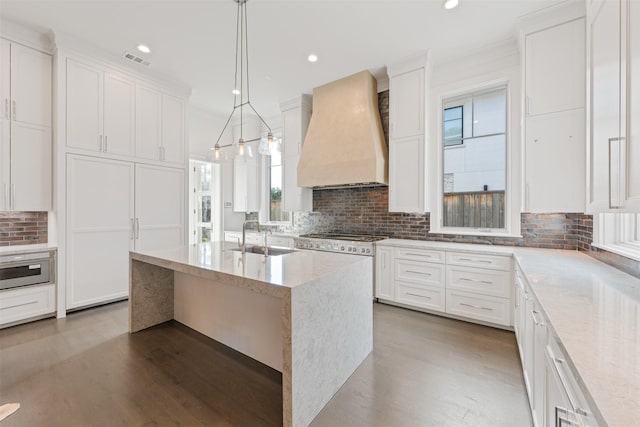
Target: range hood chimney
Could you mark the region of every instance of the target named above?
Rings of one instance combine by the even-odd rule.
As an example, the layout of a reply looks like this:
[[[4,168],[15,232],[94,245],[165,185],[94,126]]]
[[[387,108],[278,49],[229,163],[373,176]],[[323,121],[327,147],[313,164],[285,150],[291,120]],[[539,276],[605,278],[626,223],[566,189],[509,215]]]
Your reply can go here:
[[[313,89],[313,111],[298,165],[298,187],[337,187],[383,185],[388,184],[388,154],[379,114],[377,96],[377,82],[367,70]]]

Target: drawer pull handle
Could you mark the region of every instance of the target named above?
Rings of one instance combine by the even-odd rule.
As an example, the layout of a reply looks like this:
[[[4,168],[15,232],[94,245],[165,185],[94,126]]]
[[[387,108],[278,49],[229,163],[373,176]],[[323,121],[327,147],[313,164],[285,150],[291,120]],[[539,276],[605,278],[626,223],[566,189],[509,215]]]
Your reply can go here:
[[[426,296],[420,295],[412,293],[406,293],[406,295],[417,297],[423,298],[431,300],[433,298]]]
[[[482,260],[466,258],[460,258],[460,261],[476,262],[481,263],[492,264],[493,262],[494,261],[486,260]]]
[[[432,256],[427,254],[423,254],[409,253],[405,253],[405,255],[414,256],[426,257],[431,258]]]
[[[34,304],[35,304],[39,301],[32,301],[28,302],[14,305],[12,306],[4,307],[3,310],[5,310],[20,307],[29,305]]]
[[[406,270],[407,273],[412,273],[424,275],[431,276],[432,274],[430,273],[417,271],[411,270]]]
[[[460,305],[469,307],[473,308],[480,309],[488,311],[493,311],[493,309],[491,308],[484,307],[476,305],[465,303],[460,303]]]
[[[490,284],[494,283],[490,281],[485,281],[477,279],[465,278],[460,278],[460,281],[467,281],[477,283]]]

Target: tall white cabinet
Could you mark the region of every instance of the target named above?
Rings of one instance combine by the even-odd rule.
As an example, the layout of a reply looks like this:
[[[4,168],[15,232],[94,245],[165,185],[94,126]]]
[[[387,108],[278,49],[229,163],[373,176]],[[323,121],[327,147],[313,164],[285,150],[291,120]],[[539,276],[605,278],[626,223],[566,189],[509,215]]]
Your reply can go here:
[[[128,297],[128,251],[178,246],[184,243],[185,224],[184,185],[184,170],[82,155],[68,154],[67,159],[67,285],[66,308],[71,309]]]
[[[387,66],[389,78],[389,113],[390,125],[389,148],[389,212],[426,212],[428,208],[426,173],[426,152],[425,137],[427,58],[426,55],[401,63]]]
[[[535,17],[538,22],[526,24],[523,33],[525,112],[524,165],[525,191],[524,212],[585,212],[586,145],[585,118],[585,29],[584,8],[571,4],[564,10],[551,12],[552,16]]]
[[[52,209],[52,115],[51,111],[52,89],[52,59],[49,54],[0,38],[0,110],[2,114],[0,125],[0,210],[31,211],[48,211]]]
[[[129,290],[129,251],[181,246],[186,240],[186,182],[185,109],[186,97],[181,90],[166,86],[125,69],[63,46],[59,48],[58,73],[62,77],[58,83],[61,128],[58,165],[62,172],[62,181],[58,186],[60,199],[57,206],[60,213],[59,235],[65,237],[60,241],[61,264],[59,277],[63,278],[66,288],[58,294],[59,301],[65,301],[62,312],[126,298]]]
[[[605,212],[640,212],[640,24],[640,4],[634,1],[622,0],[595,0],[590,2],[587,10],[588,70],[590,78],[589,84],[588,143],[589,159],[588,190],[587,194],[589,211],[594,213]]]

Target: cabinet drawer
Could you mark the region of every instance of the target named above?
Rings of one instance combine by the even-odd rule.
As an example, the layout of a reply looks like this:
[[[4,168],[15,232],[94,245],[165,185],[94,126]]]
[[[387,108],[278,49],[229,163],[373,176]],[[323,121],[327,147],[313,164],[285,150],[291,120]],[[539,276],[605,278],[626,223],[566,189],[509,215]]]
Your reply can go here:
[[[55,312],[56,307],[55,302],[55,284],[47,284],[45,285],[29,286],[0,292],[0,325],[11,323],[22,320]]]
[[[452,314],[493,323],[502,325],[509,326],[511,322],[510,308],[509,299],[490,296],[484,296],[456,290],[448,290],[446,296],[446,312]]]
[[[395,248],[395,257],[399,259],[428,262],[441,263],[445,263],[445,257],[444,252],[435,250],[417,249]]]
[[[415,284],[440,287],[444,287],[444,280],[445,266],[442,264],[430,263],[402,260],[395,260],[395,279],[401,281],[407,282]]]
[[[466,266],[509,271],[511,268],[511,256],[499,256],[493,255],[475,254],[451,252],[447,252],[446,257],[446,262],[451,265]]]
[[[492,270],[478,268],[447,265],[446,278],[447,288],[471,292],[485,295],[489,295],[507,298],[510,296],[510,272],[506,271]]]
[[[397,282],[397,289],[396,302],[437,311],[444,312],[445,308],[445,294],[443,289],[441,288],[426,286],[416,286],[409,283]]]

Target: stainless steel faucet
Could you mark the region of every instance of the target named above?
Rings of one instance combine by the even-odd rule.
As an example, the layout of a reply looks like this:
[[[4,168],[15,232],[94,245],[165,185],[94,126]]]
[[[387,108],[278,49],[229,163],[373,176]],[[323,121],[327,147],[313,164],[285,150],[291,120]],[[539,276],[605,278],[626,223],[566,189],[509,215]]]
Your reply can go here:
[[[256,223],[258,231],[259,232],[261,232],[260,224],[258,220],[245,220],[243,224],[242,231],[242,235],[241,252],[243,256],[245,254],[246,246],[246,225],[249,223]]]
[[[266,230],[265,229],[264,240],[264,247],[263,252],[265,256],[268,256],[268,234],[272,234],[272,230],[270,229]]]

